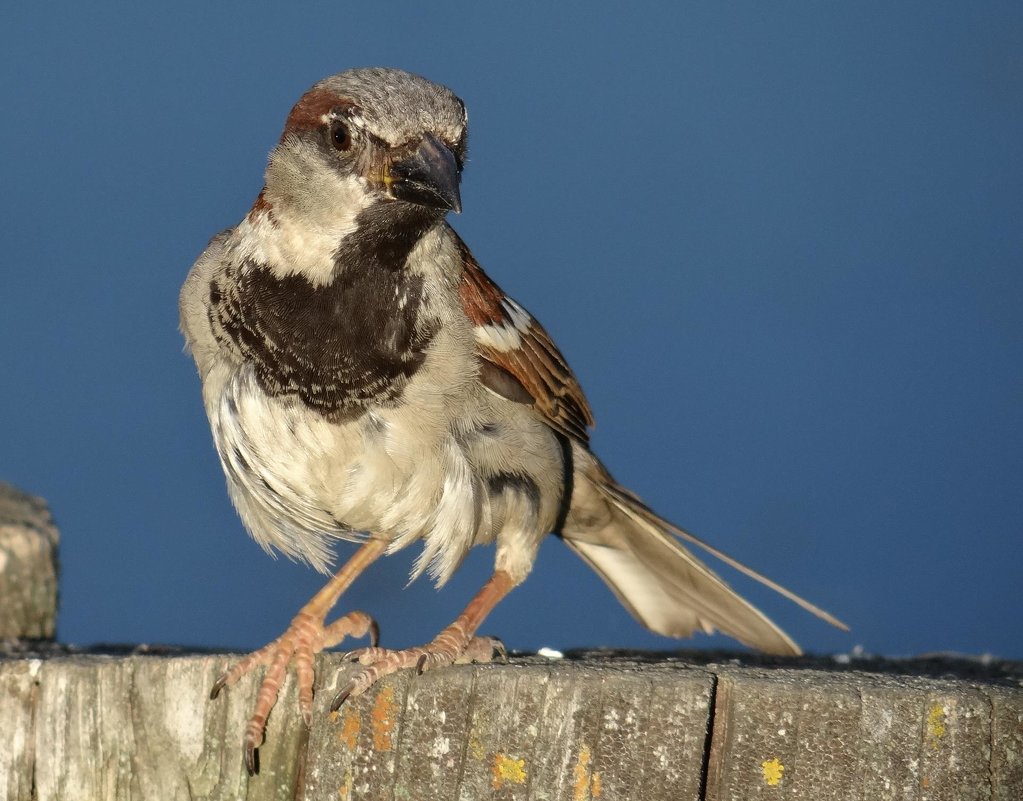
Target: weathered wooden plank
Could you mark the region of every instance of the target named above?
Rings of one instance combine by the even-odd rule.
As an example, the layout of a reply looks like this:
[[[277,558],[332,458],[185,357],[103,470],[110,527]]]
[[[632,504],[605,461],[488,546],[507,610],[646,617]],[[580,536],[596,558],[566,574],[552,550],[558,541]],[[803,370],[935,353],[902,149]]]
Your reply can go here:
[[[397,759],[395,779],[395,798],[456,798],[463,770],[469,736],[469,700],[472,696],[473,668],[466,666],[455,668],[460,676],[445,677],[443,671],[428,672],[410,682],[401,733],[401,745]]]
[[[390,677],[365,696],[349,700],[337,715],[326,712],[331,698],[355,668],[334,655],[319,657],[313,727],[305,731],[290,678],[270,722],[258,777],[248,778],[241,759],[241,735],[256,689],[256,677],[248,677],[213,702],[206,697],[214,679],[230,661],[229,655],[150,656],[76,656],[0,660],[0,798],[32,801],[91,799],[333,799],[542,799],[548,801],[787,798],[792,799],[988,799],[1016,801],[1023,796],[1023,690],[1011,679],[934,679],[898,674],[708,664],[696,667],[665,660],[640,662],[594,657],[578,660],[515,659],[510,665],[471,666]]]
[[[715,697],[714,730],[709,759],[706,795],[708,799],[761,798],[775,797],[782,791],[790,798],[849,799],[849,790],[859,781],[858,726],[861,700],[856,687],[824,674],[815,674],[809,682],[810,671],[764,671],[723,668],[719,671]]]
[[[393,798],[397,755],[405,723],[404,713],[410,677],[406,672],[383,680],[369,694],[348,700],[339,713],[328,714],[326,710],[338,689],[346,684],[349,676],[357,667],[342,664],[334,654],[320,657],[317,664],[317,687],[314,718],[305,765],[305,780],[300,797],[306,799],[339,799],[343,801],[374,801]]]
[[[645,794],[637,798],[696,799],[701,798],[702,769],[707,757],[706,751],[709,746],[713,711],[712,698],[715,682],[711,673],[703,671],[684,671],[674,666],[671,671],[677,675],[677,681],[665,682],[651,676],[653,687],[651,718],[658,721],[660,725],[650,727],[646,733],[645,751],[648,756],[644,764],[642,789]]]
[[[991,744],[992,750],[991,761],[992,801],[1018,801],[1023,795],[1023,701],[1021,689],[1008,690],[1000,686],[984,690],[992,706]]]
[[[57,592],[57,570],[56,553],[59,536],[45,501],[26,494],[0,481],[0,638],[53,638],[55,627]]]
[[[296,714],[273,715],[263,756],[265,765],[259,782],[250,784],[241,761],[241,734],[255,690],[254,678],[245,679],[216,701],[208,700],[209,688],[230,659],[219,655],[166,658],[149,656],[122,657],[78,656],[45,660],[39,670],[35,719],[33,771],[37,798],[67,801],[115,801],[156,798],[166,801],[193,799],[266,799],[292,797],[306,738],[305,728]],[[296,696],[289,680],[282,694],[282,710],[293,710]]]
[[[778,797],[852,801],[974,799],[1023,798],[1018,751],[1020,734],[993,737],[996,730],[1018,727],[1023,709],[1023,693],[958,681],[860,673],[832,673],[807,670],[765,670],[721,668],[718,672],[714,729],[707,784],[707,799],[738,799]],[[995,717],[995,696],[1003,705]]]
[[[530,798],[530,785],[540,755],[536,754],[539,713],[542,708],[549,672],[544,666],[518,666],[508,670],[490,668],[478,670],[469,701],[471,712],[467,747],[458,798],[464,801],[486,797],[514,801]],[[547,757],[553,743],[539,744]],[[571,710],[559,710],[561,714],[571,714]]]
[[[36,683],[40,664],[39,660],[0,660],[0,730],[3,734],[0,749],[0,799],[31,799],[33,778],[34,750],[33,730]]]
[[[338,715],[314,722],[304,798],[479,799],[620,799],[698,799],[713,677],[703,671],[635,671],[604,667],[593,670],[582,664],[532,662],[528,664],[468,666],[392,678],[364,698],[351,700]],[[327,681],[321,693],[324,705],[349,674],[343,667],[336,680]]]

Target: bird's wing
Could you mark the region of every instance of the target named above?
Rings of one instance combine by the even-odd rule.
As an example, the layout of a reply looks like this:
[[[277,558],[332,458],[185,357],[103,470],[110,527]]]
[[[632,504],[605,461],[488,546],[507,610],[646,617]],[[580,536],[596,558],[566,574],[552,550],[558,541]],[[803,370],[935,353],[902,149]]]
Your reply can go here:
[[[474,326],[477,354],[481,361],[480,378],[489,389],[509,399],[532,405],[552,428],[583,443],[588,443],[588,428],[594,424],[592,413],[581,387],[564,358],[544,328],[521,306],[502,291],[483,271],[465,244],[452,231],[463,265],[460,293],[463,310]]]

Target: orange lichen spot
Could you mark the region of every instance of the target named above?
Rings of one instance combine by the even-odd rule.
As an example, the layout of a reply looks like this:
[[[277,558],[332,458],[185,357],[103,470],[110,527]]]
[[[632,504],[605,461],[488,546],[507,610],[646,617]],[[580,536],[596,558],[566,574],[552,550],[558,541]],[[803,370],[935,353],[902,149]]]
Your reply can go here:
[[[589,764],[591,759],[591,755],[589,747],[584,743],[581,747],[574,770],[573,797],[574,801],[585,801],[589,796],[590,774]]]
[[[361,730],[361,720],[360,713],[352,706],[346,706],[338,735],[339,741],[345,745],[350,751],[355,749],[358,741],[358,737]]]
[[[590,765],[592,758],[591,751],[588,745],[584,743],[581,747],[573,773],[574,777],[573,790],[573,801],[592,801],[599,798],[602,792],[602,786],[599,771],[593,771]]]
[[[784,765],[776,758],[763,761],[761,767],[763,777],[766,784],[770,786],[777,786],[782,781],[784,770]]]
[[[932,748],[936,749],[940,748],[941,740],[944,736],[946,732],[946,711],[943,704],[935,703],[931,708],[928,714],[927,721],[927,731],[928,739]]]
[[[523,784],[526,779],[525,760],[512,758],[504,754],[499,753],[494,755],[492,767],[492,785],[495,790],[500,788],[507,784]]]
[[[394,689],[388,685],[384,685],[377,694],[371,714],[372,720],[373,746],[375,750],[380,752],[393,750],[393,732],[396,726],[396,706],[394,698]]]

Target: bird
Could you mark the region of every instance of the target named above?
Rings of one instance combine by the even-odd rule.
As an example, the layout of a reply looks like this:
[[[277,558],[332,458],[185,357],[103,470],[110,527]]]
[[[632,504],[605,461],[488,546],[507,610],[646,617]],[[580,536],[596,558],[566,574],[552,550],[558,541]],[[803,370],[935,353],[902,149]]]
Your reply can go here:
[[[279,552],[332,576],[277,639],[234,664],[214,683],[211,698],[257,667],[266,668],[242,742],[247,772],[256,773],[266,722],[290,666],[296,673],[301,717],[312,725],[314,654],[349,637],[370,637],[370,645],[348,654],[360,666],[330,704],[333,710],[395,671],[492,660],[502,646],[476,633],[489,612],[529,575],[543,537],[553,533],[600,576],[628,611],[648,629],[671,638],[718,631],[768,654],[798,655],[801,649],[779,627],[735,592],[683,544],[697,545],[842,629],[842,622],[653,512],[637,495],[620,485],[590,449],[591,408],[572,369],[541,323],[488,277],[446,218],[461,211],[460,183],[467,156],[468,117],[465,105],[451,90],[418,75],[394,68],[357,68],[316,82],[293,106],[268,160],[263,187],[240,224],[213,237],[183,283],[179,300],[181,329],[201,379],[203,401],[231,499],[248,533],[268,552]],[[493,574],[453,622],[424,646],[394,650],[379,647],[376,623],[359,610],[325,621],[343,593],[376,559],[422,542],[412,578],[426,573],[442,588],[474,545],[495,545]],[[341,540],[358,545],[348,561],[332,574],[334,551]]]

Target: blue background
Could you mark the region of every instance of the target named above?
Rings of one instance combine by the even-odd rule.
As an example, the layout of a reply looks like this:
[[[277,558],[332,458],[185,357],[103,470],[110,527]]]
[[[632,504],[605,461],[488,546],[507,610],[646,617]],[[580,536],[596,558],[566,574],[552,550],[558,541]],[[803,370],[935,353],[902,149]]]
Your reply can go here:
[[[80,644],[135,641],[252,649],[277,635],[323,579],[305,567],[267,558],[244,532],[229,503],[200,400],[198,379],[177,331],[177,288],[212,234],[241,220],[261,186],[263,165],[292,103],[317,79],[355,65],[399,65],[451,86],[469,105],[472,135],[458,230],[493,277],[545,323],[570,359],[597,413],[594,447],[617,477],[670,517],[845,619],[854,629],[843,635],[722,566],[722,573],[811,651],[907,654],[945,650],[1023,658],[1023,322],[1023,7],[1019,3],[669,4],[658,6],[514,3],[498,10],[470,5],[332,2],[279,5],[174,3],[153,9],[56,2],[7,8],[0,30],[0,271],[0,478],[48,498],[63,533],[60,639]],[[640,628],[580,561],[552,537],[531,576],[483,625],[515,648],[594,646],[678,648]],[[389,646],[422,643],[449,621],[488,575],[493,553],[480,548],[442,593],[423,580],[403,590],[415,548],[373,567],[342,604],[376,613]],[[724,646],[730,641],[700,636],[690,644]]]

